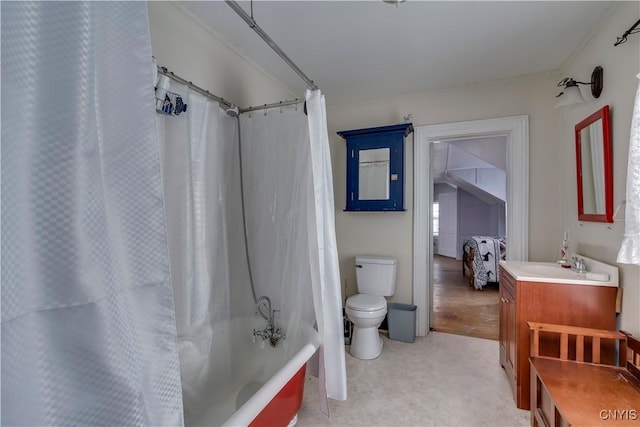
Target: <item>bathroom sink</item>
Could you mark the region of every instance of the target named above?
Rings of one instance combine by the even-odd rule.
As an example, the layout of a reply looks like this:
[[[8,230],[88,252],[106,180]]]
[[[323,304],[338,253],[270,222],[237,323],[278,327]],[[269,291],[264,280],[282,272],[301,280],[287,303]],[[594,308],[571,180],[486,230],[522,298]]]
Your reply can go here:
[[[579,255],[584,260],[588,271],[592,272],[603,273],[597,276],[608,278],[605,280],[593,280],[587,277],[586,273],[578,273],[573,271],[569,268],[564,268],[556,263],[511,261],[501,261],[500,266],[510,273],[517,280],[531,282],[544,282],[568,284],[618,287],[618,271],[617,267]]]
[[[569,268],[564,268],[559,265],[555,265],[544,263],[527,263],[521,267],[521,270],[527,273],[551,278],[560,278],[577,279],[579,278],[579,274],[570,270]]]

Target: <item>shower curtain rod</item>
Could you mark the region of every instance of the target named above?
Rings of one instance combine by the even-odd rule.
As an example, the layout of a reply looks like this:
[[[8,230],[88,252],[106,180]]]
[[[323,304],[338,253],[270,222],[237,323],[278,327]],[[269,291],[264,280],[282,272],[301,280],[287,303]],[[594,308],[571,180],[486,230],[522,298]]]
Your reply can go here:
[[[241,113],[264,110],[268,109],[288,106],[306,102],[302,99],[297,98],[293,100],[281,101],[276,103],[266,104],[259,106],[252,106],[245,108],[240,108],[239,111]]]
[[[170,71],[166,68],[158,65],[157,68],[159,73],[164,75],[180,83],[185,85],[192,90],[204,96],[214,100],[218,102],[226,108],[230,108],[234,106],[233,104],[226,100],[213,94],[206,90],[179,76]]]
[[[236,105],[220,97],[219,97],[183,78],[170,71],[165,67],[157,65],[157,68],[159,73],[164,75],[186,86],[192,90],[202,95],[218,102],[227,109],[233,107]],[[269,104],[265,104],[261,106],[250,106],[246,108],[239,108],[239,113],[263,110],[274,108],[282,107],[304,102],[304,100],[297,98],[293,100],[287,100]]]
[[[264,41],[296,72],[306,83],[310,89],[317,90],[318,86],[307,76],[302,71],[284,52],[268,35],[262,28],[258,26],[253,16],[248,15],[240,5],[235,0],[224,0]]]

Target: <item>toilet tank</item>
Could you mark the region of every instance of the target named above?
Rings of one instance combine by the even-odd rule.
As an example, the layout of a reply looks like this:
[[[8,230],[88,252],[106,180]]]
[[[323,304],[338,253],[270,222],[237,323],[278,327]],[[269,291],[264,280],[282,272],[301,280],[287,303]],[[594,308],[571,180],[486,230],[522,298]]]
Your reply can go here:
[[[359,293],[383,296],[390,296],[394,294],[396,286],[397,262],[396,258],[375,256],[358,256],[355,260],[357,287]]]

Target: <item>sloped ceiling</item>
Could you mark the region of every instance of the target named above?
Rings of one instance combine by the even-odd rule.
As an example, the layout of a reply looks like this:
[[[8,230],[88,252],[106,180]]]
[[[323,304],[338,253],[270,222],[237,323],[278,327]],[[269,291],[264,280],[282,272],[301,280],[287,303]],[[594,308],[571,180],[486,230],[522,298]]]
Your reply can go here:
[[[464,172],[471,169],[494,168],[502,172],[506,171],[506,137],[502,136],[444,141],[432,144],[431,153],[433,183],[443,183],[462,188],[488,203],[495,203],[501,200],[478,186],[458,176],[458,172]]]
[[[253,1],[253,15],[257,23],[324,92],[330,105],[495,80],[558,70],[577,49],[614,2],[577,1],[515,1],[511,2],[459,1],[423,1],[409,0],[397,7],[378,1]],[[264,69],[295,93],[302,94],[306,85],[248,26],[228,5],[221,1],[183,3],[196,17],[209,26],[230,45]],[[240,5],[247,11],[251,10],[251,2],[241,1]],[[170,28],[166,31],[180,31]]]
[[[483,167],[492,166],[504,171],[506,171],[506,139],[503,135],[498,137],[476,138],[472,139],[444,141],[433,144],[431,149],[432,171],[434,181],[439,182],[444,177],[447,170],[452,169],[459,169],[460,167],[450,164],[463,162],[468,158],[474,158],[477,163],[468,167]],[[454,147],[453,151],[448,147]]]

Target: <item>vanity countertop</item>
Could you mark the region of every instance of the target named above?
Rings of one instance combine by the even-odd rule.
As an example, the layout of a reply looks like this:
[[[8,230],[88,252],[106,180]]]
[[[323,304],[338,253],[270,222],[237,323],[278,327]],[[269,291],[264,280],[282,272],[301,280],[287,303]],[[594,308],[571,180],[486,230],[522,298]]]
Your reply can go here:
[[[585,277],[585,273],[577,273],[568,268],[563,268],[558,263],[542,262],[501,261],[500,266],[512,275],[517,281],[540,282],[548,282],[564,284],[584,285],[614,287],[618,287],[618,271],[617,267],[581,256],[579,257],[584,259],[587,265],[587,272],[607,273],[610,278],[606,281],[590,280]]]

